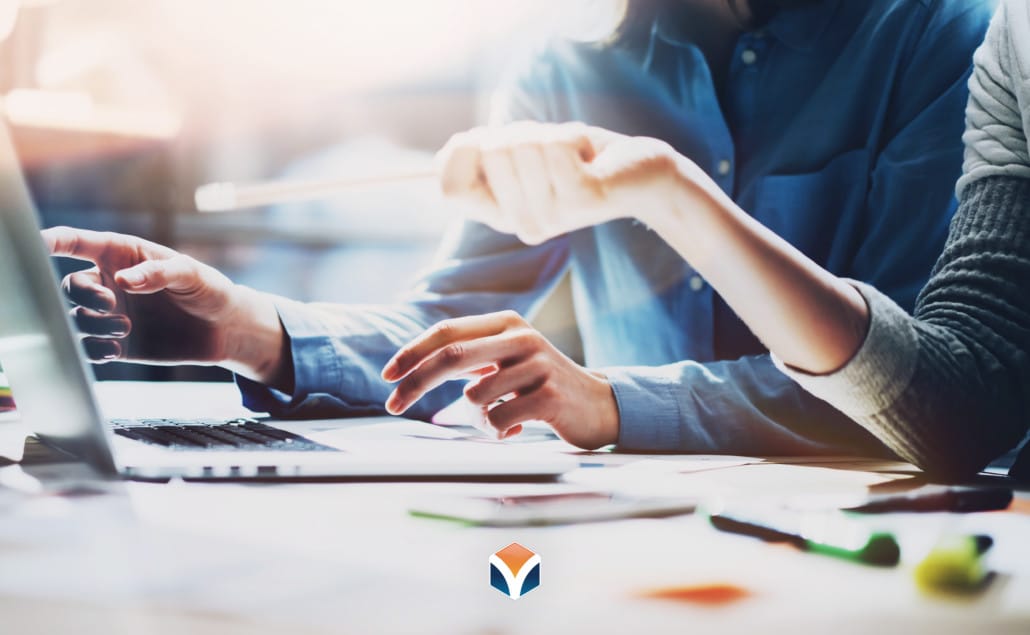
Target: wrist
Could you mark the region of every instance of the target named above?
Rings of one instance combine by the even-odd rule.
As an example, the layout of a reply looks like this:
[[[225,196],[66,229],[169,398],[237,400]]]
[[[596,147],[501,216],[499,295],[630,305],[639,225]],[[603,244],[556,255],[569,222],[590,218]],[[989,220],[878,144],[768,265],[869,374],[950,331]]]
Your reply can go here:
[[[233,310],[222,326],[226,334],[225,356],[221,365],[243,376],[263,384],[275,387],[283,385],[285,362],[289,355],[286,334],[281,322],[272,296],[241,285],[236,285],[234,289]]]
[[[596,379],[596,397],[593,402],[598,405],[598,411],[595,415],[595,419],[598,423],[597,440],[593,449],[617,443],[619,434],[619,425],[620,419],[617,401],[611,384],[606,374],[600,371],[590,370],[589,374]]]

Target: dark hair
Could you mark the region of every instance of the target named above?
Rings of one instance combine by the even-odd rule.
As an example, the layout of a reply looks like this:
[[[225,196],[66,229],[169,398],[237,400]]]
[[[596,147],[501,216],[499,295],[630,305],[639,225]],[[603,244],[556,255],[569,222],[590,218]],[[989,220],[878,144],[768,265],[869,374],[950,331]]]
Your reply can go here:
[[[649,37],[651,29],[661,10],[675,0],[625,0],[624,11],[618,26],[608,41],[613,44],[633,44]]]
[[[648,38],[653,24],[663,10],[680,3],[685,0],[625,0],[623,16],[609,43],[628,44],[637,43]],[[754,16],[756,25],[767,21],[778,11],[816,3],[823,0],[728,0],[733,8],[734,3],[746,3]]]

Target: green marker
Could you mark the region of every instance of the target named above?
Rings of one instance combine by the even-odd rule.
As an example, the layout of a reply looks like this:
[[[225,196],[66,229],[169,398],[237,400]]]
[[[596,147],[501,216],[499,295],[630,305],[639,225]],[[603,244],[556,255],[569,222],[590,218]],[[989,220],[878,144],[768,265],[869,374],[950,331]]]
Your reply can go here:
[[[896,566],[900,559],[900,547],[892,534],[870,530],[867,526],[839,512],[810,513],[786,511],[774,508],[763,510],[753,509],[725,510],[709,515],[711,524],[720,530],[748,535],[772,542],[786,542],[804,550],[876,566]]]

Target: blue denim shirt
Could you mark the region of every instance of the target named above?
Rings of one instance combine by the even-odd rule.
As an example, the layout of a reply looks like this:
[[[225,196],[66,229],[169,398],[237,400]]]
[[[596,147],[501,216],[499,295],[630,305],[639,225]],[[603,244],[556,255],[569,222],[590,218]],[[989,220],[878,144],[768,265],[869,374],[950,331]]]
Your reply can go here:
[[[954,207],[953,187],[961,168],[963,119],[972,54],[983,38],[994,3],[989,0],[828,0],[779,14],[761,30],[740,36],[726,77],[716,79],[701,52],[660,18],[644,43],[636,48],[557,43],[537,57],[500,94],[500,118],[554,121],[579,120],[628,134],[662,138],[706,170],[742,208],[835,274],[869,282],[910,310],[942,246]],[[448,234],[434,268],[396,306],[356,307],[281,302],[278,310],[291,341],[296,390],[289,396],[240,379],[246,405],[282,416],[316,416],[379,412],[391,388],[378,375],[396,349],[439,319],[511,308],[528,315],[568,270],[588,366],[606,370],[620,410],[620,449],[777,454],[824,452],[886,453],[871,435],[777,371],[766,350],[703,279],[649,228],[627,219],[572,233],[532,247],[475,223],[461,223]],[[409,414],[426,418],[460,395],[460,383],[452,382],[427,395]]]

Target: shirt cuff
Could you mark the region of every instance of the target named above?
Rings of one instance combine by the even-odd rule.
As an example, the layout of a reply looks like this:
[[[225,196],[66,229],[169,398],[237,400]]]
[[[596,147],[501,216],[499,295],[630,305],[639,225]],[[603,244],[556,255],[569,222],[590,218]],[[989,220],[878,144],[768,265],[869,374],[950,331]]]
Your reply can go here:
[[[288,338],[293,366],[293,394],[288,394],[237,375],[236,382],[241,392],[244,405],[253,411],[268,412],[283,415],[301,407],[311,394],[331,394],[339,391],[344,374],[340,355],[335,347],[328,327],[320,320],[317,312],[298,302],[281,299],[275,303],[278,315]]]
[[[622,367],[601,369],[606,376],[612,388],[617,404],[619,419],[618,449],[629,451],[647,450],[652,451],[673,451],[680,448],[681,441],[679,401],[676,397],[677,383],[668,378],[660,376],[650,377],[647,372],[659,369]]]
[[[869,330],[859,350],[841,369],[828,374],[818,375],[810,374],[788,366],[773,354],[774,365],[808,391],[853,418],[875,415],[890,407],[908,386],[915,371],[919,343],[912,317],[888,297],[871,286],[857,281],[850,280],[866,301],[870,316]]]

